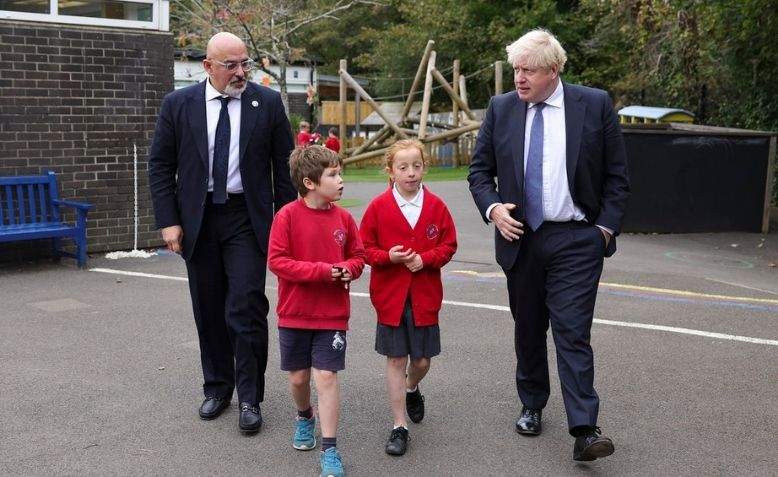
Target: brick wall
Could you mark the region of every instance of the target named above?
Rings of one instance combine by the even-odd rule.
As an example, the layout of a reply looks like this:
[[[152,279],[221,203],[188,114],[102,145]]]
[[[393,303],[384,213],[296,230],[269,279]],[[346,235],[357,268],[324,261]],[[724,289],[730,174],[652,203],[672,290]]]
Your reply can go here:
[[[163,32],[34,23],[0,20],[0,176],[34,174],[53,169],[58,174],[61,197],[93,203],[88,222],[89,252],[97,252],[132,248],[134,223],[133,202],[133,145],[137,145],[139,192],[139,247],[159,245],[147,183],[147,154],[162,97],[173,88],[173,48],[170,34]],[[0,260],[27,255],[32,250],[49,251],[45,244],[29,245],[0,244]]]
[[[311,112],[311,107],[307,103],[307,94],[303,93],[288,93],[289,110],[289,114],[296,114],[308,121],[312,121],[310,110]]]

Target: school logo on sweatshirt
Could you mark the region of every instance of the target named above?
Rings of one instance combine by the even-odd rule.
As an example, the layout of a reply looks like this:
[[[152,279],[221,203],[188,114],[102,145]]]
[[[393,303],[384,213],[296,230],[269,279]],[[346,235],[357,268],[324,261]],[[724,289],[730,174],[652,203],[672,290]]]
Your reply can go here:
[[[439,230],[437,226],[435,224],[431,224],[427,226],[426,231],[426,236],[428,239],[432,239],[436,238],[439,234]]]
[[[343,246],[345,242],[346,238],[346,232],[341,229],[337,229],[333,231],[333,236],[335,241],[339,246]]]
[[[346,340],[345,335],[344,335],[339,332],[335,332],[333,336],[332,347],[334,349],[339,351],[344,349],[344,348],[346,344]]]

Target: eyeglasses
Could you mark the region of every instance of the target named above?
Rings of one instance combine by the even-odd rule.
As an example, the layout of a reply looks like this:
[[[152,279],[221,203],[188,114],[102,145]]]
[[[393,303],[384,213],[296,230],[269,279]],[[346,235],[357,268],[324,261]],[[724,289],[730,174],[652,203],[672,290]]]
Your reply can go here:
[[[224,67],[228,71],[232,72],[237,70],[239,65],[242,69],[242,70],[247,72],[255,69],[257,65],[255,61],[251,59],[248,59],[241,62],[223,62],[212,59],[208,60]]]

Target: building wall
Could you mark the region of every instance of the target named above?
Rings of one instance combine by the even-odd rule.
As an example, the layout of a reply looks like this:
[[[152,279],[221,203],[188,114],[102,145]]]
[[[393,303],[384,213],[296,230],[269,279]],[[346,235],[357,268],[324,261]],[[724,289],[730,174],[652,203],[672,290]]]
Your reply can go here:
[[[58,174],[60,195],[64,198],[88,202],[96,206],[89,214],[88,227],[89,252],[96,252],[132,248],[134,231],[133,146],[137,146],[139,205],[139,248],[159,244],[147,183],[147,154],[162,97],[173,88],[173,47],[170,34],[165,32],[20,22],[0,20],[0,176],[38,174],[51,169]],[[26,254],[29,249],[41,250],[41,246],[0,244],[0,260]]]

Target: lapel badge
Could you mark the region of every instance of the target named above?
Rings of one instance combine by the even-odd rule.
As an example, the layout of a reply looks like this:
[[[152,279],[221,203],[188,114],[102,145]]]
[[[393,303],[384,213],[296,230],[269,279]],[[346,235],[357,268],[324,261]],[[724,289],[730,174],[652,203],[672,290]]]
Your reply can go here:
[[[252,107],[258,107],[259,104],[258,101],[255,100],[251,102]]]

